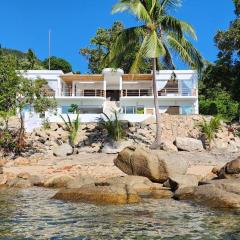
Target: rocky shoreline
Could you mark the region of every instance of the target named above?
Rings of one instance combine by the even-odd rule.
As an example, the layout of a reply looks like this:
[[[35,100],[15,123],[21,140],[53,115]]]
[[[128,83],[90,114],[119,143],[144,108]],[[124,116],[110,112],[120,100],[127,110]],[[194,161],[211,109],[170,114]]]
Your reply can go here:
[[[78,136],[78,143],[74,149],[68,144],[68,133],[62,124],[52,124],[50,129],[36,129],[28,136],[27,141],[30,147],[20,156],[16,157],[9,155],[0,158],[0,186],[14,188],[29,188],[34,186],[60,189],[54,198],[65,200],[110,204],[120,204],[137,203],[147,198],[173,198],[179,200],[189,200],[215,207],[240,208],[240,191],[239,187],[240,171],[240,139],[231,132],[226,124],[222,123],[221,127],[215,137],[211,151],[207,151],[205,143],[196,124],[205,117],[201,116],[174,116],[162,115],[162,136],[163,142],[160,150],[149,150],[150,143],[154,140],[155,123],[151,118],[139,124],[131,124],[127,122],[122,122],[126,134],[125,139],[120,142],[114,143],[108,138],[108,134],[96,124],[82,124]]]

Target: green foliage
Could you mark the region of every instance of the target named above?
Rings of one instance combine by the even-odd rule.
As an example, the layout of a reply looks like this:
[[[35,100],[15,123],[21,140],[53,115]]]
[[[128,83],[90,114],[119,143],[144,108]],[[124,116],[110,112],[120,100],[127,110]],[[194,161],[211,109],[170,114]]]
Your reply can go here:
[[[0,129],[0,149],[1,149],[6,153],[10,152],[14,152],[16,148],[16,134],[7,130],[3,130],[2,132]]]
[[[240,40],[240,20],[238,15],[235,20],[231,21],[229,28],[225,31],[218,31],[215,37],[215,45],[219,48],[218,58],[215,63],[208,63],[201,79],[199,92],[201,101],[200,107],[201,113],[213,114],[222,114],[226,118],[231,120],[239,118],[239,108],[240,96],[239,92],[240,88]],[[236,14],[239,14],[240,5],[239,1],[234,0],[236,7]]]
[[[201,113],[207,115],[220,115],[225,119],[229,121],[236,120],[240,117],[239,116],[240,106],[238,102],[233,100],[229,93],[228,93],[224,91],[217,91],[219,92],[212,93],[212,97],[206,98],[202,96],[200,98],[199,104]]]
[[[79,113],[80,113],[80,110],[78,105],[76,104],[71,104],[69,110],[68,109],[69,112],[74,114]]]
[[[50,58],[50,63],[51,61],[50,67],[51,65],[51,70],[61,70],[65,73],[73,72],[72,71],[72,67],[70,63],[64,59],[63,58],[59,58],[54,56]],[[48,58],[43,61],[43,65],[47,70],[49,67],[49,58]]]
[[[211,148],[211,144],[214,139],[216,134],[219,129],[221,124],[221,119],[223,119],[219,116],[217,116],[212,118],[210,119],[212,120],[208,121],[204,120],[198,124],[199,129],[200,128],[203,135],[206,139],[208,142],[210,150]]]
[[[107,62],[120,63],[122,55],[137,49],[133,46],[140,46],[137,52],[135,52],[134,59],[131,68],[131,72],[138,73],[144,59],[157,59],[160,61],[160,65],[172,69],[175,67],[173,61],[173,54],[177,54],[181,60],[191,67],[201,70],[203,66],[202,57],[189,41],[187,39],[190,37],[196,40],[196,35],[194,30],[191,25],[174,17],[169,14],[169,9],[173,9],[179,6],[180,0],[170,0],[172,1],[160,0],[155,1],[149,0],[141,1],[119,0],[117,4],[113,7],[113,13],[124,12],[129,12],[133,14],[142,25],[122,30],[112,45],[110,52],[108,55]]]
[[[63,116],[60,116],[62,119],[65,125],[66,129],[69,133],[69,137],[70,143],[73,147],[77,144],[77,135],[80,129],[80,121],[79,114],[77,114],[77,116],[75,120],[71,121],[71,120],[68,114],[67,115],[67,122]]]
[[[111,46],[124,28],[124,26],[120,21],[116,21],[111,28],[105,29],[107,28],[99,28],[97,31],[95,36],[91,39],[89,47],[83,48],[80,49],[80,54],[87,58],[88,62],[88,67],[91,73],[96,73],[100,74],[104,68],[108,67],[117,68],[122,68],[125,73],[129,73],[132,64],[135,58],[135,55],[138,51],[140,47],[139,43],[133,46],[132,47],[131,51],[125,52],[119,56],[120,61],[116,62],[106,62],[105,59],[109,53]],[[151,68],[150,61],[146,59],[142,63],[142,65],[139,71],[145,73],[150,72]]]
[[[100,126],[107,130],[108,134],[114,141],[118,141],[122,139],[124,136],[124,131],[122,127],[121,122],[118,117],[118,112],[114,110],[113,115],[114,117],[106,115],[108,114],[103,113],[104,116],[99,118],[98,118]]]
[[[48,118],[44,118],[42,124],[43,128],[46,130],[51,128],[50,123]]]

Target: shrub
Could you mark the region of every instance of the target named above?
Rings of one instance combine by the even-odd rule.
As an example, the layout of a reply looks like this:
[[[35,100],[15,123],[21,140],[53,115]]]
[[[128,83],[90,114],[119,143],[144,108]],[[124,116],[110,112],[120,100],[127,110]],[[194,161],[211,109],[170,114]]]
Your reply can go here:
[[[48,118],[44,118],[42,124],[43,128],[46,130],[51,128],[50,123]]]
[[[104,113],[102,114],[105,116],[98,118],[99,122],[99,125],[106,129],[109,135],[114,141],[118,141],[124,137],[124,131],[122,127],[121,123],[118,117],[118,113],[119,112],[115,111],[113,112],[113,116],[108,116],[108,115]]]
[[[199,128],[200,128],[203,135],[208,142],[209,146],[209,149],[211,149],[211,144],[214,139],[217,132],[220,127],[221,123],[221,119],[223,119],[219,116],[217,116],[212,118],[210,119],[212,120],[208,121],[204,120],[198,124]]]
[[[71,120],[68,114],[67,115],[68,120],[66,121],[63,116],[60,116],[64,122],[65,124],[66,129],[69,133],[69,137],[70,143],[72,146],[73,148],[77,143],[77,135],[79,131],[80,127],[80,121],[79,114],[77,114],[77,116],[75,120],[71,121]]]

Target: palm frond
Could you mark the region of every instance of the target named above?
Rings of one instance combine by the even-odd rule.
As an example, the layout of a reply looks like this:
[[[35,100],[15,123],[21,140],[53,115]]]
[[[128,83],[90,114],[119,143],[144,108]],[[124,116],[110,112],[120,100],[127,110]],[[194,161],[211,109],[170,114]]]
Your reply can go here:
[[[152,22],[151,18],[147,10],[144,6],[142,2],[139,0],[120,0],[120,3],[116,4],[114,7],[113,6],[112,13],[116,13],[128,11],[132,12],[134,16],[135,16],[139,19],[138,20],[142,21],[147,24],[151,24]]]
[[[177,8],[181,6],[182,4],[182,0],[161,0],[160,7],[160,11],[161,13],[165,11],[166,9],[173,8]]]

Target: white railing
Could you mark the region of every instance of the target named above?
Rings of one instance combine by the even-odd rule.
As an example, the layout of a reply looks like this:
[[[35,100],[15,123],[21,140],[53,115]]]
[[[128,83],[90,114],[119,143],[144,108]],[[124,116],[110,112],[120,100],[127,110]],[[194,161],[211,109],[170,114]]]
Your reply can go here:
[[[67,90],[69,91],[63,91],[61,94],[61,96],[69,96],[86,97],[105,97],[105,92],[104,90],[96,89],[90,90],[84,89],[86,90],[82,90],[74,92]]]

